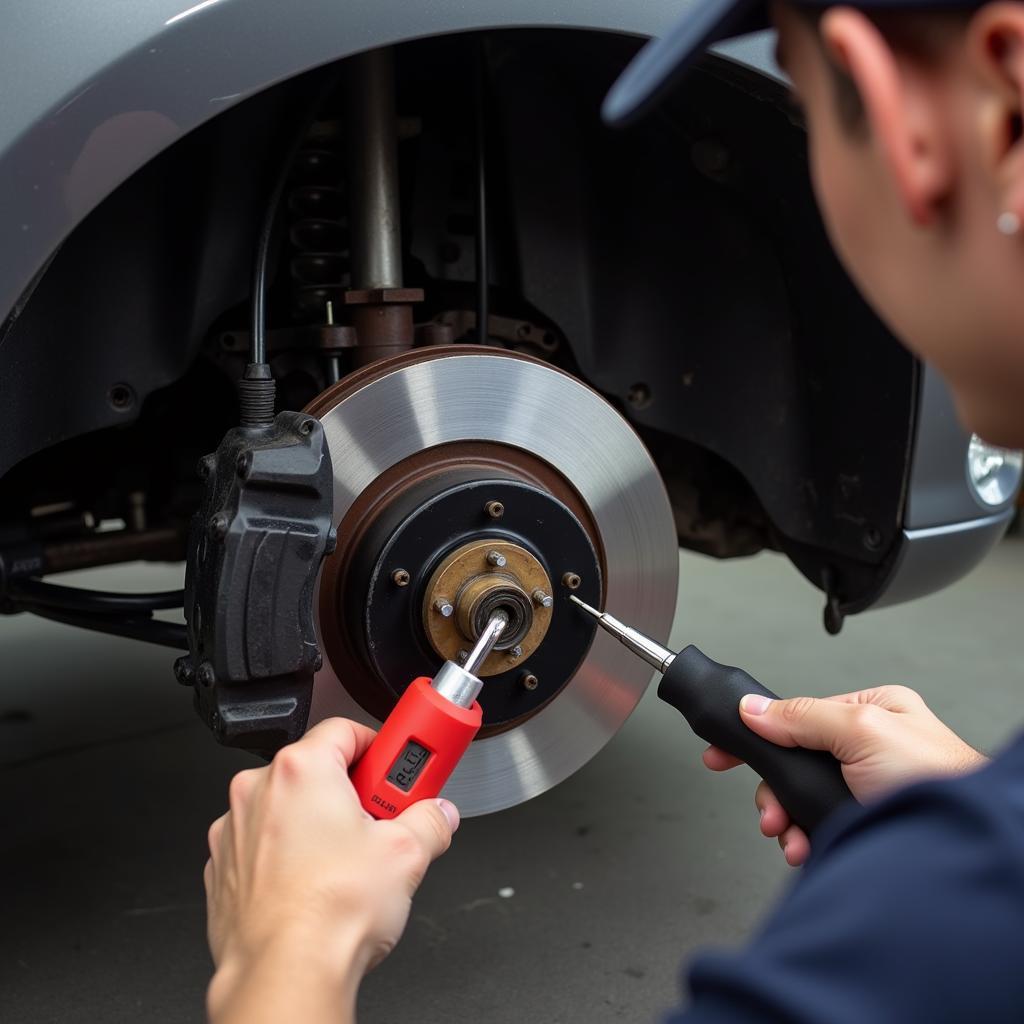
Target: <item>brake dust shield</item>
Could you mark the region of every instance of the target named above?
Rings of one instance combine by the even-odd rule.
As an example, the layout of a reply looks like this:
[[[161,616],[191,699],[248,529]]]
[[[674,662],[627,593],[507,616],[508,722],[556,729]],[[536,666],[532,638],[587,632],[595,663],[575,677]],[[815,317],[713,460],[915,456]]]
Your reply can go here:
[[[514,506],[517,487],[533,501],[549,500],[559,516],[533,516],[539,558],[543,559],[544,534],[560,515],[577,533],[572,542],[595,558],[580,591],[655,638],[666,639],[674,616],[678,573],[678,548],[671,509],[659,473],[638,436],[612,406],[576,378],[539,361],[500,349],[454,346],[410,351],[359,370],[320,395],[307,411],[321,418],[334,465],[334,517],[339,529],[338,550],[326,561],[319,583],[318,628],[326,660],[316,676],[309,725],[338,714],[376,727],[414,675],[433,673],[441,661],[419,662],[408,678],[381,680],[368,665],[363,628],[373,628],[366,605],[393,577],[411,602],[414,590],[380,560],[368,586],[352,566],[377,556],[381,522],[387,523],[390,496],[421,494],[431,473],[449,466],[449,496],[474,485],[473,476],[500,481]],[[520,696],[536,705],[482,729],[444,790],[467,817],[504,809],[542,793],[579,769],[617,732],[636,705],[651,679],[651,669],[604,633],[588,631],[562,679],[552,680],[563,647],[576,642],[587,625],[567,617],[575,614],[564,587],[581,585],[549,558],[548,582],[556,597],[552,608],[536,610],[547,634],[547,656],[555,667],[542,674],[550,693]],[[368,646],[374,658],[383,645],[405,643],[403,624],[413,633],[440,602],[427,593],[424,610],[395,620],[400,626]],[[418,593],[449,570],[435,569]],[[484,686],[500,686],[501,675],[485,678]],[[565,645],[557,631],[563,616]],[[475,514],[484,506],[474,498]],[[541,640],[535,658],[546,650]]]

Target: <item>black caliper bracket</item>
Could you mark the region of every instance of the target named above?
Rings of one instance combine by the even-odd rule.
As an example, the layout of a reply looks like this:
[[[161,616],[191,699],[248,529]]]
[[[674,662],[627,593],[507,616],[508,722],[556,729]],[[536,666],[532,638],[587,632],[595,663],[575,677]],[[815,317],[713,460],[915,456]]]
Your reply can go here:
[[[267,426],[232,428],[214,452],[199,463],[207,484],[203,502],[191,525],[186,572],[185,614],[188,627],[189,653],[174,664],[178,681],[194,687],[196,709],[221,743],[268,755],[302,735],[309,715],[314,672],[322,665],[313,612],[316,582],[323,558],[334,549],[332,465],[322,426],[313,416],[283,411]]]

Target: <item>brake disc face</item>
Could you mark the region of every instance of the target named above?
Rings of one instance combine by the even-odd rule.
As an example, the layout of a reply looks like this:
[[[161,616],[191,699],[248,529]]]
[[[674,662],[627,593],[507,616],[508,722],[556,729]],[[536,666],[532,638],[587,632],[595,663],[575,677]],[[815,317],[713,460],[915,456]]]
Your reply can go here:
[[[608,607],[654,637],[666,638],[674,615],[678,568],[677,543],[671,511],[659,474],[635,432],[605,400],[574,378],[541,362],[500,350],[453,347],[412,351],[360,370],[321,395],[308,411],[322,420],[334,467],[334,508],[340,542],[321,573],[317,624],[326,659],[316,677],[310,723],[338,714],[377,726],[414,676],[430,674],[471,641],[493,608],[505,609],[516,625],[482,668],[484,726],[444,790],[466,816],[496,811],[538,795],[579,769],[612,737],[634,708],[650,680],[651,670],[575,610],[567,595]]]

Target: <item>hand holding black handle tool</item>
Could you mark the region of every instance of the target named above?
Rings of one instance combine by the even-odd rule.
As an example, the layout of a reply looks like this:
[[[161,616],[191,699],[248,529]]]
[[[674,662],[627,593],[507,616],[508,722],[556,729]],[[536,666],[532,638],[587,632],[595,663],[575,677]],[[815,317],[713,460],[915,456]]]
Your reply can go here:
[[[782,747],[762,738],[747,727],[739,715],[739,702],[745,694],[757,694],[778,700],[776,695],[739,668],[722,665],[710,659],[691,644],[676,654],[640,632],[599,611],[570,594],[572,600],[628,648],[664,675],[658,689],[658,696],[681,712],[696,735],[749,764],[767,782],[793,822],[810,835],[837,806],[854,799],[843,777],[840,763],[830,753],[797,747]]]

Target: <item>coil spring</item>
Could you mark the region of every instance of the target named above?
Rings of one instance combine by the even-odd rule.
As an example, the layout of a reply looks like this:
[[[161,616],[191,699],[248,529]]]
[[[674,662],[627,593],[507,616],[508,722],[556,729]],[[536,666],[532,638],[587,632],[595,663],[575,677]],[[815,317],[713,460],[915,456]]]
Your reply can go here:
[[[312,127],[306,142],[297,154],[292,170],[288,200],[290,257],[289,269],[292,286],[292,310],[294,318],[301,323],[324,323],[328,321],[327,302],[331,301],[336,315],[342,308],[344,291],[350,286],[350,242],[344,160],[340,152],[340,138],[333,122],[317,122]]]

